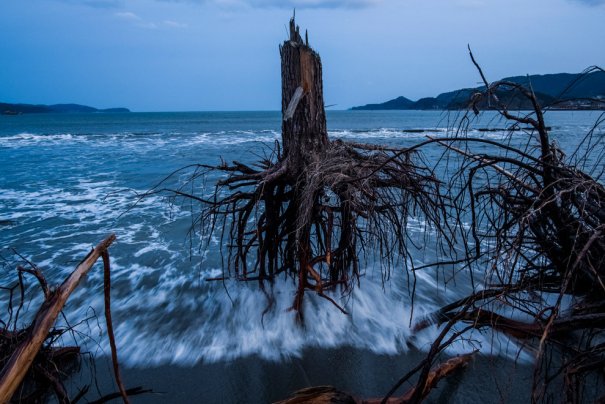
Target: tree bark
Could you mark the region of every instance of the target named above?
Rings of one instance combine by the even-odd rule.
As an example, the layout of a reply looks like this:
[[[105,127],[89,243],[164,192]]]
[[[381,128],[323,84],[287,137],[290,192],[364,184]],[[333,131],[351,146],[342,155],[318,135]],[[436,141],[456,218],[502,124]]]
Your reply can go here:
[[[282,137],[284,156],[288,162],[288,172],[294,177],[298,176],[309,158],[326,147],[329,143],[328,139],[323,97],[322,74],[322,67],[320,57],[308,44],[308,38],[303,42],[293,16],[290,22],[290,38],[284,42],[280,48],[282,75]]]
[[[329,147],[323,98],[322,69],[320,57],[308,44],[307,34],[304,43],[293,17],[290,21],[290,38],[280,46],[282,77],[282,129],[283,163],[286,174],[294,185],[291,204],[295,208],[289,211],[285,226],[289,233],[296,235],[296,260],[298,264],[299,285],[293,307],[302,319],[302,300],[305,289],[308,285],[308,272],[311,268],[312,250],[310,242],[311,232],[311,219],[304,211],[303,197],[308,197],[307,193],[312,193],[311,200],[316,200],[321,189],[306,189],[305,170],[311,163],[319,158],[320,153]]]

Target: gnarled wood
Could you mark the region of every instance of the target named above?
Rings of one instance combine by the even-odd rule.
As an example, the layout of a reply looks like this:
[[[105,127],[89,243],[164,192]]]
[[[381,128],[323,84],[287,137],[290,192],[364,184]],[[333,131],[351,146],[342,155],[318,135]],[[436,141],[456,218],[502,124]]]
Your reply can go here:
[[[330,293],[340,288],[345,293],[360,277],[360,253],[371,249],[380,257],[386,272],[401,255],[406,265],[408,238],[405,231],[408,216],[422,216],[439,230],[444,212],[439,185],[432,172],[413,150],[384,148],[328,139],[323,97],[321,58],[301,36],[295,21],[290,19],[290,36],[280,47],[282,74],[282,144],[276,143],[274,155],[250,166],[235,161],[214,166],[202,164],[194,166],[196,171],[190,178],[191,184],[214,170],[228,175],[217,182],[214,198],[208,199],[183,192],[183,188],[153,190],[193,199],[203,205],[200,219],[204,239],[220,228],[221,243],[226,253],[229,275],[244,281],[258,281],[262,285],[281,274],[289,274],[295,281],[297,289],[292,306],[301,321],[305,291],[312,291],[332,304],[343,313],[348,313]],[[269,296],[270,307],[274,300]]]
[[[347,393],[341,391],[331,386],[318,386],[302,389],[296,392],[290,398],[274,403],[277,404],[325,404],[329,403],[336,404],[404,404],[411,403],[416,391],[416,387],[413,387],[402,396],[385,399],[381,398],[363,399],[357,398]],[[450,359],[436,367],[429,373],[425,384],[422,393],[419,394],[420,400],[424,399],[432,389],[436,387],[439,381],[460,369],[466,367],[472,357],[472,354],[467,354]]]
[[[87,274],[93,265],[101,255],[112,244],[116,237],[113,233],[96,246],[61,285],[61,286],[46,299],[38,311],[32,324],[29,329],[29,336],[19,345],[5,365],[0,376],[0,403],[8,403],[28,371],[62,308],[83,277]]]
[[[290,21],[290,38],[284,42],[280,48],[282,75],[282,113],[284,117],[282,124],[282,135],[284,154],[288,159],[290,172],[293,177],[297,176],[308,158],[325,148],[328,144],[326,120],[324,109],[322,77],[322,67],[319,55],[303,41],[293,17]]]

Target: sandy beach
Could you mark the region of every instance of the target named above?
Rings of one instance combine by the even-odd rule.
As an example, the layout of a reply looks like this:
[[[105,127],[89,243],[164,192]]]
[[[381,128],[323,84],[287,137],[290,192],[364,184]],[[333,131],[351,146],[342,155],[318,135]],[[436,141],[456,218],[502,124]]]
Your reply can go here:
[[[334,349],[306,349],[301,358],[294,358],[281,362],[271,362],[255,357],[241,358],[233,361],[208,364],[200,363],[192,367],[184,367],[172,365],[147,368],[123,368],[123,376],[127,387],[143,386],[155,392],[132,397],[132,402],[159,403],[269,403],[285,398],[298,389],[312,386],[332,385],[359,398],[375,398],[385,394],[400,377],[422,360],[424,353],[414,350],[398,356],[377,355],[370,352],[351,348]],[[477,354],[466,369],[441,382],[429,396],[426,402],[443,403],[516,402],[528,402],[529,398],[533,366],[521,365],[505,359]],[[105,393],[112,391],[110,363],[104,357],[97,361],[98,386]],[[90,375],[83,372],[69,380],[73,388],[77,388],[77,382],[86,380]],[[96,398],[92,390],[86,397],[92,400]]]

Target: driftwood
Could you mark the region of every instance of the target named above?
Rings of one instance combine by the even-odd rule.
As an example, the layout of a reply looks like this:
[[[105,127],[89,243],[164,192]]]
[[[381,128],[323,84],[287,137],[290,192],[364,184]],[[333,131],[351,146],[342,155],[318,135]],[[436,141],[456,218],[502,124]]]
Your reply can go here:
[[[424,388],[420,391],[417,387],[413,387],[398,400],[396,399],[391,399],[388,401],[381,400],[381,404],[390,403],[405,403],[416,402],[416,396],[418,401],[423,400],[433,388],[435,388],[440,380],[446,377],[454,372],[467,366],[468,363],[472,357],[472,354],[468,354],[450,359],[440,365],[435,369],[430,371],[424,384]],[[377,404],[377,401],[367,401],[366,404]]]
[[[521,341],[536,352],[537,363],[533,385],[533,402],[557,400],[563,395],[568,402],[582,402],[586,380],[604,376],[597,371],[605,366],[605,345],[601,343],[605,333],[605,191],[601,178],[593,178],[573,164],[550,138],[543,111],[531,89],[515,83],[503,81],[489,83],[471,52],[470,56],[484,82],[485,90],[474,94],[470,100],[469,111],[479,114],[477,105],[488,103],[515,127],[523,126],[528,136],[525,148],[517,146],[509,139],[499,142],[490,141],[490,152],[473,152],[473,146],[487,141],[456,136],[432,140],[443,146],[447,154],[456,155],[463,162],[448,188],[461,190],[450,198],[456,201],[456,216],[470,222],[467,231],[461,232],[460,239],[468,241],[464,258],[458,261],[462,266],[485,274],[484,289],[449,304],[416,322],[416,330],[435,324],[465,323],[469,328],[497,330]],[[511,112],[501,96],[505,93],[525,98],[534,108],[528,112]],[[597,142],[592,140],[594,127],[579,145],[585,144],[587,154],[596,148]],[[594,400],[605,391],[593,388],[589,396]],[[510,313],[523,313],[525,320],[512,318]],[[563,301],[572,298],[574,307],[566,308]],[[586,161],[589,156],[576,156],[579,161]],[[555,386],[549,386],[554,380],[563,381]]]
[[[46,296],[45,300],[38,311],[31,326],[23,332],[27,334],[16,348],[2,370],[0,377],[0,402],[4,403],[9,401],[25,377],[56,319],[71,294],[99,257],[104,254],[115,239],[115,235],[112,234],[96,246],[55,291],[49,291],[44,286],[46,282],[41,282]],[[60,401],[69,401],[64,390]],[[58,390],[62,392],[62,386],[58,386]],[[36,276],[40,281],[40,273]]]
[[[122,380],[119,367],[112,319],[111,314],[111,294],[110,265],[110,258],[106,248],[100,253],[103,260],[104,268],[104,298],[105,314],[108,336],[110,344],[113,368],[116,382],[122,399],[125,404],[129,404],[128,394]]]
[[[354,397],[331,386],[320,386],[302,389],[294,393],[292,397],[278,402],[275,404],[305,404],[303,403],[318,404],[330,403],[339,404],[405,404],[412,403],[414,398],[417,393],[416,386],[412,387],[401,397],[362,399]],[[464,356],[454,357],[439,365],[428,374],[426,383],[421,393],[418,394],[420,400],[424,399],[432,389],[436,387],[439,381],[466,366],[472,357],[472,355],[462,355]]]

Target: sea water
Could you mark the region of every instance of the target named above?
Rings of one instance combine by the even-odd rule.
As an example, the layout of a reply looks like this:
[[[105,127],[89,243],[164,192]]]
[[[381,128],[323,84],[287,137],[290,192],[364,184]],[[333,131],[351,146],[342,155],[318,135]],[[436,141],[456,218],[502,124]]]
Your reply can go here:
[[[381,354],[401,354],[412,348],[425,351],[438,331],[432,328],[415,335],[410,327],[414,319],[472,292],[463,275],[454,282],[442,282],[448,275],[430,268],[418,272],[413,314],[408,274],[400,267],[393,268],[387,281],[380,263],[366,261],[360,285],[342,297],[338,292],[332,295],[351,314],[345,315],[327,301],[307,292],[305,299],[305,326],[301,327],[290,309],[296,289],[292,279],[280,278],[270,287],[276,304],[263,316],[268,301],[254,283],[205,281],[225,274],[216,239],[206,247],[188,233],[198,208],[186,200],[171,200],[159,192],[140,197],[155,187],[177,187],[185,178],[178,173],[161,183],[170,174],[187,165],[235,160],[250,163],[270,153],[280,139],[281,120],[278,112],[193,112],[189,113],[53,114],[0,116],[0,251],[2,262],[0,287],[16,284],[16,252],[37,265],[51,284],[59,284],[95,244],[113,232],[118,239],[110,249],[112,264],[112,307],[115,331],[121,361],[132,366],[189,365],[227,361],[252,355],[275,362],[302,356],[304,349],[353,347]],[[457,129],[462,115],[457,112],[423,111],[330,111],[327,118],[330,138],[405,147],[426,140],[426,136],[446,136]],[[68,338],[97,355],[108,354],[102,318],[103,304],[103,273],[99,264],[69,300],[63,317],[76,329]],[[570,156],[601,115],[596,112],[549,112],[545,115],[553,137]],[[532,361],[512,340],[476,331],[469,340],[452,348],[454,354],[480,349],[485,353]],[[468,136],[527,143],[527,133],[503,131],[509,124],[493,113],[486,113],[471,122]],[[32,314],[42,298],[33,279],[27,279],[26,309]],[[435,259],[435,246],[427,245],[410,258],[417,266]],[[408,234],[422,241],[427,230],[420,218],[410,218]],[[442,147],[432,144],[421,150],[427,162],[435,161],[443,152]],[[0,295],[0,307],[4,310],[9,298],[7,292]],[[187,190],[202,193],[213,189],[210,177],[206,188]],[[599,142],[604,130],[597,128],[591,142]],[[586,167],[599,166],[598,161],[587,160]],[[23,314],[20,321],[24,326],[31,316]]]

